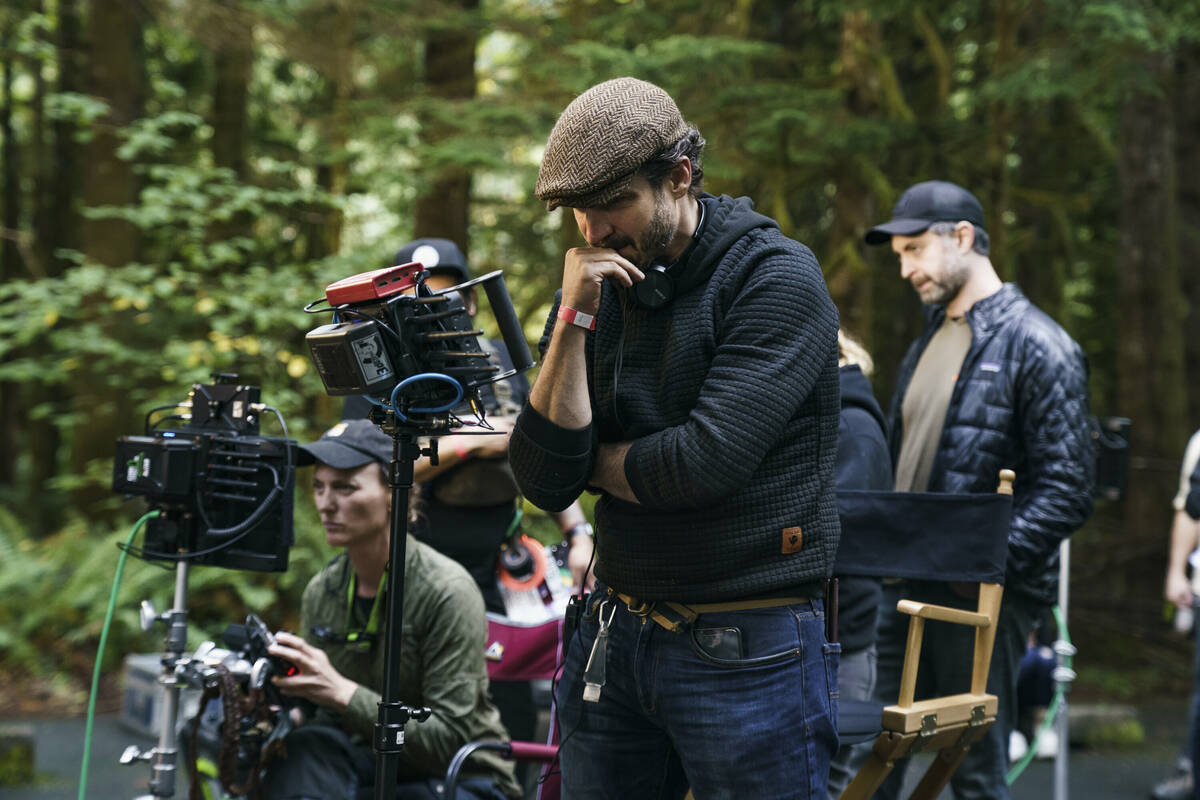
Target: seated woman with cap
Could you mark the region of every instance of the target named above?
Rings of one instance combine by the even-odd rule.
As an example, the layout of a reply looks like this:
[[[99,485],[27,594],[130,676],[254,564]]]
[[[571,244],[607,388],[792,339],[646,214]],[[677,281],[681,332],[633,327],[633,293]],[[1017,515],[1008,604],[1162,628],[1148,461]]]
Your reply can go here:
[[[273,678],[282,694],[310,701],[317,707],[316,714],[286,737],[286,759],[271,765],[263,783],[268,798],[354,798],[361,788],[373,785],[375,764],[372,742],[384,672],[385,600],[391,528],[391,491],[386,477],[393,441],[366,419],[337,423],[316,442],[301,447],[309,463],[315,462],[313,477],[314,498],[328,543],[345,549],[309,582],[302,599],[300,636],[280,631],[272,653],[298,667],[295,675]],[[489,700],[484,654],[486,630],[482,598],[471,576],[458,564],[409,536],[405,560],[402,637],[399,669],[400,698],[412,708],[428,707],[432,713],[424,722],[408,721],[400,761],[397,798],[441,798],[440,776],[459,747],[472,739],[507,739],[496,709]],[[481,753],[468,764],[469,777],[461,783],[458,798],[520,797],[510,764],[489,753]]]

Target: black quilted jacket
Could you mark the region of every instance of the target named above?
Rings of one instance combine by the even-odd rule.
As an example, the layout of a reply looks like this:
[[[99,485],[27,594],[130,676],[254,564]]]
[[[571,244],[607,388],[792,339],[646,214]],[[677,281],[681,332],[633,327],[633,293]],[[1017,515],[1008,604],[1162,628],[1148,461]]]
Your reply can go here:
[[[1049,603],[1056,599],[1060,542],[1083,524],[1091,513],[1094,465],[1088,417],[1087,361],[1078,345],[1056,322],[1029,302],[1015,284],[1005,284],[997,293],[975,304],[967,314],[973,337],[950,402],[927,491],[935,492],[995,492],[1000,468],[1013,468],[1017,476],[1009,541],[1006,589]],[[925,332],[910,348],[901,366],[890,408],[890,446],[894,464],[902,437],[901,405],[919,357],[944,316],[943,307],[927,307]]]
[[[705,197],[707,222],[687,260],[670,267],[677,288],[674,302],[657,311],[631,307],[624,293],[605,283],[594,332],[587,335],[586,353],[593,422],[586,430],[556,427],[527,405],[510,442],[510,461],[522,491],[537,506],[553,510],[564,507],[587,487],[596,442],[635,441],[625,462],[626,475],[640,503],[628,503],[604,493],[596,504],[598,577],[619,590],[641,598],[702,602],[813,590],[813,583],[830,575],[839,535],[833,477],[838,430],[839,396],[836,337],[838,318],[816,259],[806,247],[782,235],[774,221],[753,211],[748,198]],[[557,303],[549,315],[544,344],[555,324]]]

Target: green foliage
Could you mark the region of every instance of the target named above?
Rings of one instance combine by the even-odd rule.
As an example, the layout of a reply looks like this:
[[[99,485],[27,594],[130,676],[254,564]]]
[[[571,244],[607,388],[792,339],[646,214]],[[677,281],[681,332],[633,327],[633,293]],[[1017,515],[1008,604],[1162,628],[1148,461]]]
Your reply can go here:
[[[0,512],[0,641],[0,667],[8,674],[38,674],[73,673],[82,678],[94,656],[112,589],[119,554],[118,545],[128,541],[129,528],[103,530],[78,519],[51,537],[33,540],[11,513]],[[289,572],[261,574],[198,566],[189,570],[188,646],[193,648],[205,639],[215,639],[229,622],[240,622],[251,611],[278,627],[297,625],[300,598],[308,579],[332,557],[306,491],[299,489],[296,502],[296,543],[291,551]],[[106,661],[112,664],[112,654],[161,650],[163,629],[147,633],[140,629],[138,604],[149,599],[160,612],[172,608],[175,583],[174,569],[170,565],[128,559],[118,594]]]
[[[0,26],[12,38],[14,161],[21,208],[0,252],[0,391],[20,396],[14,477],[0,485],[0,658],[29,669],[71,666],[79,645],[93,643],[121,531],[115,498],[70,506],[67,522],[48,536],[33,528],[31,507],[106,491],[109,463],[88,437],[132,434],[145,409],[182,399],[188,385],[216,371],[236,371],[282,413],[293,438],[313,438],[338,414],[310,367],[303,335],[325,319],[301,311],[332,280],[383,266],[414,231],[414,208],[448,170],[471,174],[467,250],[476,273],[502,267],[529,340],[536,343],[561,274],[563,249],[581,244],[568,210],[547,214],[532,192],[544,138],[567,101],[597,81],[629,73],[664,85],[706,137],[705,189],[748,196],[818,254],[845,324],[866,341],[877,362],[876,394],[887,401],[894,367],[920,322],[916,304],[887,253],[863,247],[860,234],[885,215],[905,185],[942,176],[974,188],[989,210],[997,266],[1081,340],[1091,360],[1094,410],[1120,412],[1118,296],[1120,110],[1134,91],[1171,97],[1196,76],[1157,68],[1153,59],[1196,54],[1200,23],[1190,0],[1054,0],[992,4],[888,0],[721,3],[705,0],[590,2],[487,0],[478,9],[362,0],[349,6],[322,0],[151,3],[143,35],[144,107],[118,130],[116,158],[133,167],[138,184],[134,202],[83,207],[80,177],[50,185],[59,145],[95,143],[107,130],[110,101],[57,83],[67,63],[54,46],[59,10],[4,9]],[[252,607],[287,623],[304,582],[328,556],[319,535],[297,547],[285,576],[258,576],[197,569],[192,587],[214,601],[197,625],[222,625]],[[448,97],[431,83],[426,37],[464,30],[478,33],[474,95]],[[128,571],[113,649],[152,649],[128,603],[147,594],[166,606],[169,575],[140,562]],[[216,108],[222,61],[237,32],[251,31],[243,130]],[[121,264],[101,264],[96,237],[131,234],[138,255]],[[32,428],[52,424],[62,453],[47,476]],[[77,219],[48,219],[51,198],[73,186]],[[529,509],[527,528],[548,543],[558,535],[551,520]],[[242,141],[238,169],[216,167],[215,147]],[[66,266],[61,276],[36,267],[54,256]]]

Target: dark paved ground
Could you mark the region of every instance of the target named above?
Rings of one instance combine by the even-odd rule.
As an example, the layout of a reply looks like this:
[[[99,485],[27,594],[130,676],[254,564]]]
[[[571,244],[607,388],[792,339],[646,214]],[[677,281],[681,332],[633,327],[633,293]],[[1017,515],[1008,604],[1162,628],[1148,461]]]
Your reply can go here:
[[[1132,748],[1074,749],[1070,755],[1069,797],[1079,800],[1132,800],[1148,797],[1149,788],[1169,771],[1184,731],[1185,703],[1170,705],[1160,704],[1139,708],[1139,716],[1146,731],[1146,743]],[[35,734],[37,783],[27,788],[0,788],[0,800],[76,800],[83,746],[84,719],[78,718],[43,720],[7,720],[3,722],[31,725]],[[128,800],[146,794],[149,777],[148,765],[120,766],[116,760],[127,745],[153,746],[154,742],[121,726],[115,713],[98,717],[94,732],[87,795],[92,800]],[[1053,761],[1035,761],[1013,787],[1013,797],[1019,800],[1053,800]],[[176,784],[176,797],[185,798],[188,790],[182,778]]]

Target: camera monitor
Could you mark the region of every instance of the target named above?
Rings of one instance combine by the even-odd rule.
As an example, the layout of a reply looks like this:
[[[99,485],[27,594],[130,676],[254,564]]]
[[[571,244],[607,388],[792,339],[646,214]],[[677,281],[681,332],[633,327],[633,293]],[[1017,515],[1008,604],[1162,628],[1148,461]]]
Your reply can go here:
[[[112,487],[116,493],[145,496],[150,507],[162,513],[148,521],[142,547],[130,551],[145,560],[177,561],[254,571],[286,571],[293,534],[293,496],[296,444],[293,440],[259,435],[259,414],[269,409],[260,402],[260,387],[235,384],[231,375],[215,375],[212,385],[195,384],[186,402],[150,411],[145,435],[120,437],[116,443]],[[190,412],[161,419],[153,427],[149,421],[154,412],[179,408]],[[186,423],[177,427],[161,428],[157,426],[168,419]]]

